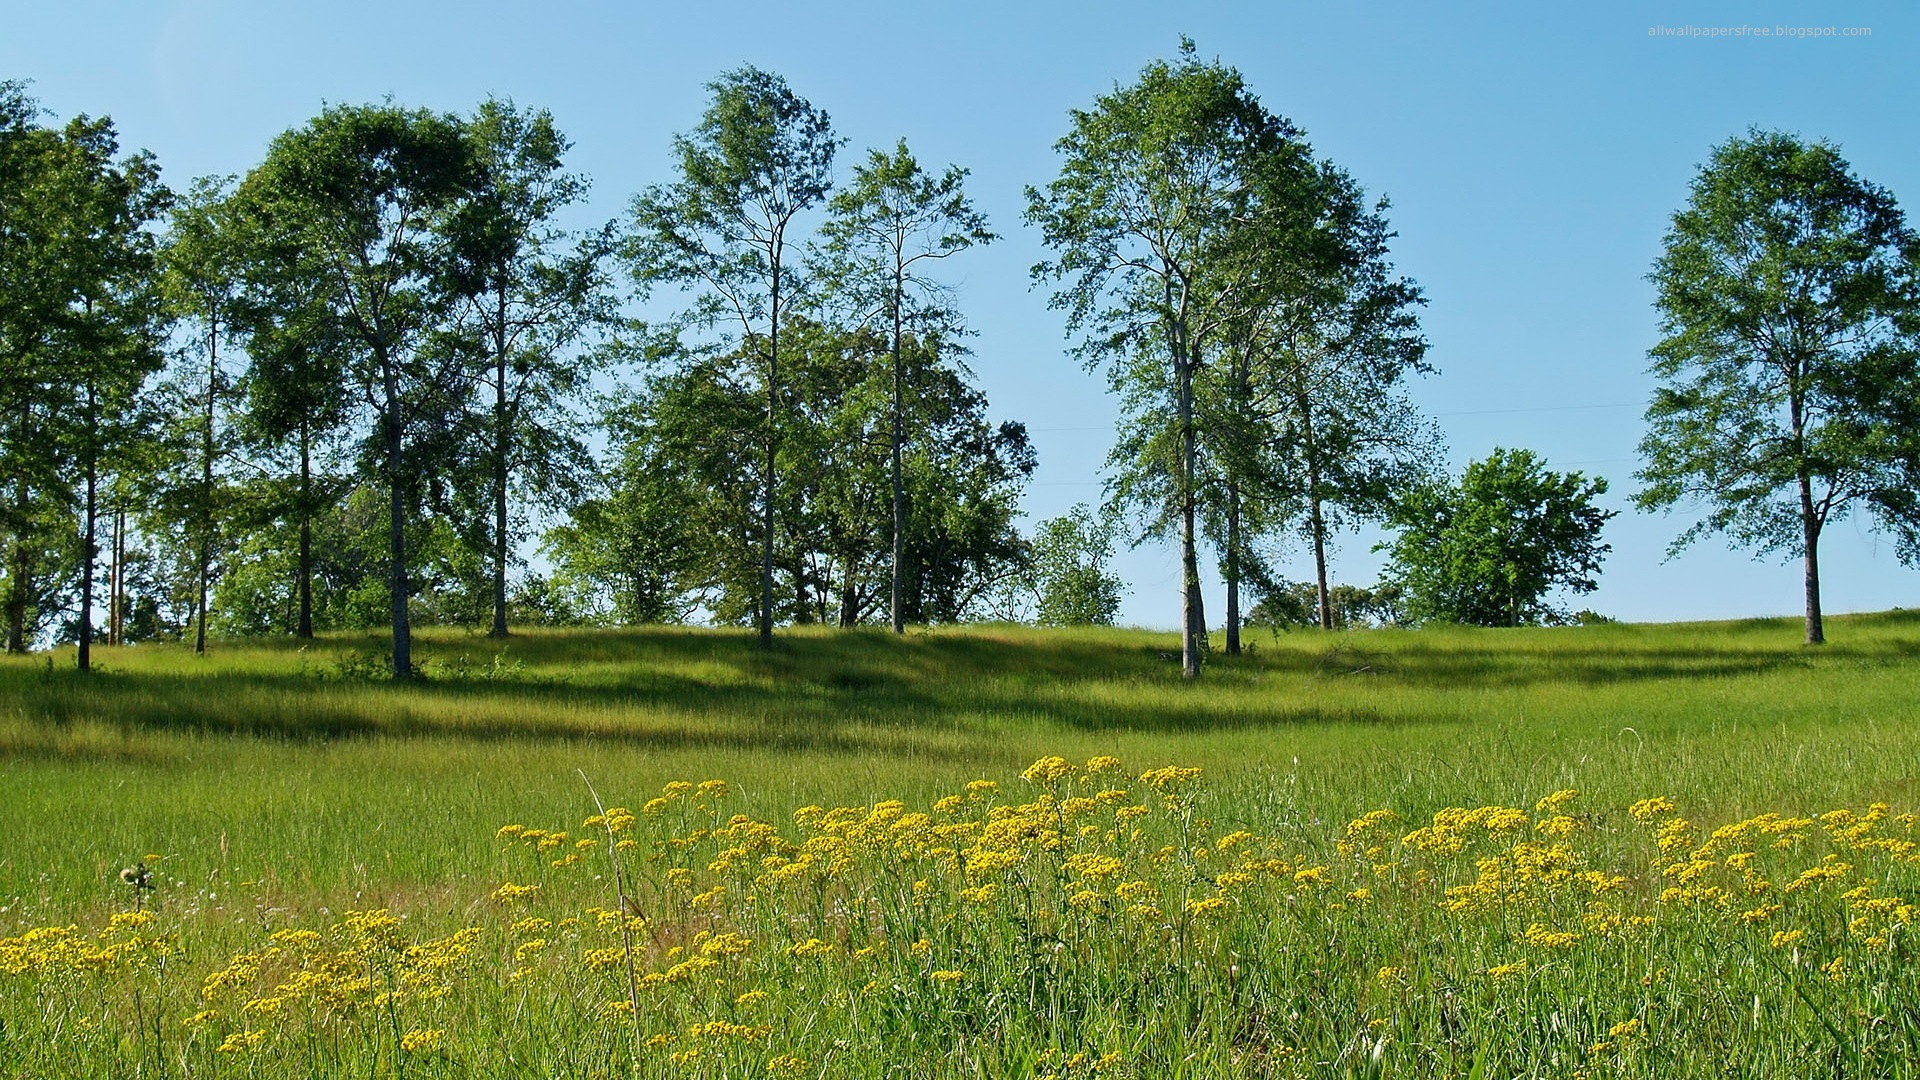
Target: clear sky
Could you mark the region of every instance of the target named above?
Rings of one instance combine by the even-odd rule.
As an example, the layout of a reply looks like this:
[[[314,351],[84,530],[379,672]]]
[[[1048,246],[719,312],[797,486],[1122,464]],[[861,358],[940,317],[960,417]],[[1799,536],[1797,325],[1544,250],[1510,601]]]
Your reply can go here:
[[[1576,604],[1635,621],[1797,613],[1799,568],[1705,542],[1666,562],[1665,545],[1691,518],[1638,515],[1629,509],[1656,325],[1646,273],[1694,172],[1714,144],[1756,125],[1836,142],[1857,172],[1920,211],[1919,8],[1897,3],[1645,3],[1573,4],[1303,3],[971,2],[496,3],[263,3],[258,0],[7,0],[0,38],[0,78],[22,78],[52,116],[112,115],[127,146],[153,150],[171,183],[251,168],[272,138],[331,104],[376,100],[464,112],[490,93],[549,110],[576,144],[569,161],[596,185],[584,219],[613,219],[636,190],[670,179],[669,138],[697,121],[713,76],[746,63],[777,72],[832,117],[852,156],[904,136],[924,163],[968,166],[973,196],[1004,240],[952,262],[962,305],[976,331],[974,366],[998,416],[1027,422],[1042,463],[1026,502],[1034,519],[1098,497],[1114,412],[1103,381],[1066,358],[1062,324],[1026,272],[1044,253],[1020,219],[1024,187],[1051,180],[1068,113],[1176,50],[1181,33],[1241,72],[1266,105],[1303,128],[1317,150],[1393,201],[1397,265],[1427,289],[1426,329],[1439,373],[1415,387],[1416,400],[1442,422],[1455,467],[1500,445],[1533,449],[1555,467],[1608,477],[1612,552],[1597,593]],[[1920,606],[1920,579],[1862,519],[1833,524],[1823,544],[1825,596],[1830,612]],[[1150,543],[1119,560],[1131,587],[1122,620],[1164,628],[1178,624],[1177,565],[1171,548]],[[1369,534],[1345,538],[1334,559],[1335,579],[1371,584],[1379,568]],[[1685,29],[1869,28],[1854,36],[1686,36]],[[1307,577],[1311,563],[1296,551],[1291,576]]]

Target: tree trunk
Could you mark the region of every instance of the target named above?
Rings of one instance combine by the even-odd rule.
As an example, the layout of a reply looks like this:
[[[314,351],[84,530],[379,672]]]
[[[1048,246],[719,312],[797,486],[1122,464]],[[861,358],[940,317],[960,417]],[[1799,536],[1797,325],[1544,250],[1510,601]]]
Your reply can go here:
[[[896,635],[904,633],[903,586],[905,507],[903,476],[903,389],[901,292],[900,271],[896,268],[892,309],[892,380],[891,425],[892,550],[891,557],[890,614],[892,630]]]
[[[13,655],[26,652],[25,621],[31,572],[28,551],[32,521],[30,510],[31,489],[24,471],[16,477],[14,503],[10,510],[17,518],[11,552],[11,569],[6,607],[7,621],[5,651]],[[20,438],[30,446],[32,410],[23,400],[19,410],[18,427]]]
[[[31,571],[28,555],[28,540],[24,526],[20,535],[15,536],[10,557],[12,564],[6,606],[7,610],[6,651],[11,654],[26,653],[25,620]],[[22,479],[18,485],[18,508],[24,510],[27,500],[27,485]]]
[[[1228,482],[1227,549],[1225,555],[1226,601],[1225,625],[1227,655],[1236,656],[1241,654],[1240,625],[1240,576],[1239,557],[1241,540],[1240,535],[1240,494],[1237,482]]]
[[[1824,629],[1821,608],[1818,563],[1818,545],[1821,528],[1821,523],[1814,511],[1809,477],[1803,473],[1799,478],[1799,488],[1803,534],[1805,609],[1805,640],[1808,645],[1824,644]]]
[[[1320,628],[1331,631],[1335,626],[1331,609],[1326,552],[1326,532],[1316,446],[1314,441],[1311,410],[1310,404],[1303,393],[1297,397],[1304,454],[1306,459],[1307,471],[1310,533],[1313,545],[1316,575],[1316,596]]]
[[[87,424],[85,496],[82,559],[82,585],[79,618],[77,669],[83,672],[90,671],[93,630],[92,616],[95,564],[97,560],[97,443],[98,431],[96,390],[90,378],[86,387]]]
[[[408,576],[406,559],[404,479],[402,475],[402,432],[397,374],[385,357],[380,357],[385,383],[383,422],[389,499],[390,576],[392,635],[392,674],[396,681],[409,679],[413,672],[410,654],[410,631],[408,605]]]
[[[196,610],[195,619],[196,629],[195,652],[203,655],[206,650],[206,622],[213,525],[213,473],[215,400],[217,385],[217,325],[209,325],[209,360],[202,444],[202,514],[200,543],[197,556]]]
[[[111,515],[112,527],[109,555],[109,582],[107,644],[111,646],[123,645],[123,610],[122,605],[125,513],[123,509],[117,507]]]
[[[777,258],[772,261],[770,335],[767,374],[767,405],[762,517],[763,542],[758,627],[758,643],[762,649],[771,649],[773,621],[772,600],[775,533],[775,473],[778,444],[778,340],[780,289],[780,267]]]
[[[1176,393],[1181,445],[1180,456],[1179,498],[1181,523],[1182,616],[1182,673],[1184,678],[1195,679],[1200,675],[1202,642],[1205,630],[1196,554],[1196,503],[1197,443],[1193,410],[1193,369],[1186,355],[1186,341],[1177,339],[1178,384]]]
[[[297,579],[298,609],[295,633],[298,638],[311,640],[313,636],[312,615],[312,577],[311,532],[312,505],[311,490],[311,431],[305,423],[300,428],[300,460],[299,525]]]
[[[508,507],[508,480],[511,427],[507,396],[507,354],[504,325],[506,300],[504,288],[500,294],[500,311],[496,342],[496,369],[495,434],[493,488],[494,516],[493,619],[490,636],[500,638],[508,637],[507,613]]]
[[[844,560],[840,590],[838,625],[843,628],[850,628],[857,625],[860,613],[860,608],[855,570],[857,559],[848,558]]]
[[[1819,597],[1818,543],[1822,522],[1816,513],[1812,496],[1811,477],[1804,464],[1807,458],[1804,433],[1804,405],[1797,379],[1789,391],[1790,426],[1796,458],[1802,463],[1797,472],[1797,482],[1803,538],[1805,606],[1805,642],[1809,645],[1824,644],[1824,630]],[[1804,377],[1804,371],[1797,371],[1797,375]]]

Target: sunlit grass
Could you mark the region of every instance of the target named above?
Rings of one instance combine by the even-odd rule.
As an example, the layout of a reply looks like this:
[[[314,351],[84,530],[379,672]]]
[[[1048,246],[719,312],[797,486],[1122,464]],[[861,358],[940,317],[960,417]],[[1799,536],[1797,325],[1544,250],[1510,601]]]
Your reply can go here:
[[[1607,816],[1648,795],[1671,795],[1703,829],[1764,812],[1811,815],[1884,801],[1898,814],[1920,806],[1920,615],[1898,612],[1833,620],[1831,646],[1807,650],[1790,621],[1545,630],[1255,634],[1251,656],[1215,659],[1199,686],[1180,681],[1171,634],[957,627],[907,635],[798,629],[761,654],[746,633],[695,630],[527,631],[504,644],[461,632],[430,631],[416,647],[430,677],[400,688],[377,679],[380,639],[346,635],[313,642],[217,642],[205,658],[167,645],[100,650],[92,677],[70,672],[71,655],[0,659],[0,805],[10,836],[0,848],[0,938],[37,925],[98,926],[132,899],[116,873],[144,853],[161,854],[154,910],[205,967],[269,925],[325,927],[343,911],[391,907],[424,935],[467,926],[505,873],[496,825],[569,829],[594,812],[587,782],[613,803],[639,804],[672,778],[729,780],[731,811],[782,823],[801,805],[868,805],[894,798],[919,808],[981,776],[1012,785],[1026,764],[1046,754],[1201,767],[1215,821],[1281,837],[1303,858],[1330,844],[1344,822],[1381,807],[1416,823],[1449,806],[1527,805],[1544,793],[1578,788],[1581,806]],[[605,883],[564,895],[576,908]]]

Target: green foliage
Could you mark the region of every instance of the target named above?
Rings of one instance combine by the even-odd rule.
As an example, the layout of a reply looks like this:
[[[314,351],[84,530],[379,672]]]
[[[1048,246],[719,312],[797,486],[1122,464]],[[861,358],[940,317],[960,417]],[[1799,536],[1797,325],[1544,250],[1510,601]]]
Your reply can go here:
[[[832,218],[823,226],[822,275],[836,305],[853,310],[856,324],[875,326],[887,335],[891,371],[888,444],[891,454],[891,540],[889,610],[893,631],[902,633],[907,616],[906,534],[909,526],[904,464],[907,442],[905,399],[909,393],[906,336],[911,333],[923,340],[952,340],[965,332],[957,314],[942,304],[946,290],[927,274],[927,267],[975,245],[993,241],[984,216],[974,210],[962,191],[966,170],[951,165],[939,179],[924,172],[901,139],[892,155],[873,149],[866,162],[855,167],[850,185],[831,201]]]
[[[392,606],[386,565],[390,550],[384,493],[372,482],[351,484],[310,520],[311,627],[316,631],[377,629],[390,624]],[[208,622],[219,634],[237,637],[295,633],[300,615],[297,523],[269,519],[248,535],[227,558],[227,569],[214,589]],[[409,521],[406,539],[412,565],[407,579],[410,624],[484,626],[490,614],[491,597],[483,550],[469,543],[446,515],[426,514]]]
[[[1871,509],[1912,558],[1920,524],[1911,494],[1920,464],[1913,423],[1920,386],[1920,244],[1889,193],[1854,176],[1833,145],[1757,130],[1718,146],[1694,182],[1687,207],[1676,213],[1652,275],[1664,338],[1652,351],[1652,372],[1659,384],[1646,417],[1639,504],[1645,510],[1701,505],[1707,513],[1675,539],[1673,552],[1709,533],[1725,534],[1736,545],[1801,557],[1806,567],[1807,641],[1822,641],[1817,552],[1821,530],[1860,506]]]
[[[1098,98],[1093,109],[1073,112],[1071,131],[1056,144],[1062,174],[1043,191],[1028,188],[1027,220],[1039,228],[1054,257],[1034,267],[1034,280],[1057,287],[1049,303],[1066,311],[1068,331],[1082,337],[1076,352],[1090,368],[1106,367],[1110,385],[1122,397],[1122,437],[1110,457],[1116,498],[1145,516],[1150,531],[1177,534],[1182,560],[1183,671],[1197,677],[1205,631],[1195,549],[1203,483],[1204,416],[1196,399],[1210,355],[1261,296],[1259,265],[1270,279],[1292,270],[1293,243],[1314,218],[1316,173],[1309,150],[1289,123],[1267,112],[1230,67],[1198,60],[1191,42],[1183,40],[1180,60],[1149,63],[1135,83]]]
[[[1305,239],[1276,238],[1249,271],[1261,282],[1261,299],[1235,324],[1201,394],[1210,464],[1219,475],[1208,491],[1205,521],[1216,546],[1234,555],[1228,576],[1268,584],[1255,540],[1285,531],[1303,535],[1314,553],[1317,591],[1329,591],[1328,556],[1336,533],[1385,516],[1395,494],[1430,476],[1444,454],[1438,426],[1421,416],[1405,392],[1412,376],[1431,374],[1417,313],[1426,300],[1418,285],[1393,271],[1385,199],[1370,206],[1357,182],[1333,165],[1321,164],[1317,182],[1303,193],[1318,210]],[[1337,622],[1329,595],[1324,626]]]
[[[1414,622],[1439,621],[1485,626],[1517,626],[1558,620],[1561,611],[1547,601],[1550,593],[1562,588],[1577,594],[1591,592],[1608,545],[1599,542],[1600,527],[1616,513],[1594,506],[1594,498],[1608,490],[1604,478],[1588,479],[1578,472],[1554,474],[1531,451],[1496,449],[1485,459],[1468,464],[1459,482],[1429,482],[1406,491],[1387,519],[1400,535],[1380,547],[1390,553],[1389,578],[1405,591],[1405,615]]]
[[[1067,514],[1042,522],[1034,532],[1030,572],[1036,603],[1035,620],[1042,626],[1113,625],[1125,592],[1124,582],[1107,567],[1121,526],[1110,511],[1096,512],[1083,502],[1072,507]]]
[[[616,451],[603,496],[583,503],[546,541],[556,565],[555,584],[598,619],[620,623],[679,620],[698,610],[723,623],[747,623],[758,612],[760,576],[756,501],[763,488],[756,446],[739,435],[759,425],[758,395],[726,378],[736,359],[692,363],[653,379],[645,393],[625,400],[607,418]],[[785,347],[788,403],[778,434],[782,530],[775,552],[775,611],[780,621],[852,626],[887,618],[890,585],[890,377],[882,338],[796,319]],[[905,371],[903,489],[912,511],[903,540],[903,615],[913,622],[944,622],[961,618],[977,594],[1010,571],[1022,552],[1013,520],[1022,486],[1035,464],[1022,426],[988,422],[985,400],[940,353],[940,342],[908,337],[900,354]]]
[[[0,565],[8,650],[28,649],[68,604],[78,621],[84,667],[90,642],[93,560],[100,489],[113,474],[132,464],[128,454],[146,433],[138,390],[161,363],[165,317],[154,282],[154,236],[148,228],[170,199],[151,156],[143,153],[122,156],[109,119],[76,118],[57,129],[38,124],[39,109],[17,83],[0,83],[0,478],[0,540],[8,548]]]
[[[1396,583],[1386,582],[1371,588],[1346,584],[1333,584],[1328,591],[1329,628],[1339,630],[1398,626],[1403,622],[1404,589]],[[1318,584],[1314,582],[1292,582],[1280,581],[1263,590],[1259,600],[1245,618],[1247,625],[1281,631],[1321,625]]]
[[[839,140],[833,136],[829,116],[793,93],[781,77],[747,66],[708,84],[713,99],[694,132],[674,138],[680,182],[650,188],[631,203],[631,230],[624,251],[636,281],[643,286],[664,282],[701,290],[661,347],[674,355],[730,355],[737,367],[731,375],[753,387],[764,408],[757,428],[735,429],[758,446],[761,456],[759,504],[760,570],[756,617],[763,645],[770,645],[775,615],[773,585],[779,495],[776,488],[783,404],[781,331],[801,291],[788,249],[797,217],[824,201]],[[681,334],[695,326],[713,327],[728,326],[720,341],[694,346]]]
[[[234,503],[244,489],[232,478],[243,448],[235,415],[240,404],[238,382],[231,373],[234,327],[242,315],[241,280],[245,248],[233,219],[232,178],[201,178],[173,205],[167,235],[159,253],[159,284],[171,313],[182,325],[168,377],[160,389],[160,430],[156,433],[154,459],[126,484],[119,506],[139,495],[142,531],[155,538],[170,534],[189,553],[183,564],[198,649],[205,650],[207,626],[206,601],[240,513]]]
[[[290,276],[310,301],[301,308],[329,324],[325,337],[343,346],[340,367],[304,370],[339,374],[368,406],[362,444],[369,471],[379,477],[388,494],[387,584],[395,679],[411,676],[406,525],[449,453],[471,387],[459,342],[446,336],[451,309],[460,294],[453,245],[442,225],[475,183],[473,147],[457,118],[385,105],[329,108],[304,127],[276,137],[264,162],[241,183],[242,210],[257,240],[251,253],[271,289]]]
[[[508,575],[527,506],[552,510],[580,501],[591,481],[592,463],[574,406],[591,391],[593,375],[604,366],[602,352],[582,346],[592,331],[613,321],[613,302],[603,265],[613,248],[611,228],[573,237],[554,224],[554,217],[586,196],[587,181],[562,169],[568,143],[546,111],[525,110],[490,97],[465,124],[474,162],[473,187],[447,221],[461,306],[460,328],[476,351],[480,399],[464,421],[471,451],[461,454],[474,468],[451,487],[454,513],[487,556],[492,580],[492,633],[505,636],[508,625]]]

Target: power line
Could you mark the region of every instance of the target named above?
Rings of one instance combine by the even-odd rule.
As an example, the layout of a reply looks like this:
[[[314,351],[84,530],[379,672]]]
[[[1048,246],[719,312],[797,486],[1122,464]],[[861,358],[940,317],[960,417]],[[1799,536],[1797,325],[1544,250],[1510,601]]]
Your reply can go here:
[[[1551,406],[1533,406],[1469,410],[1448,410],[1429,414],[1436,417],[1453,416],[1488,415],[1636,408],[1644,407],[1644,402],[1622,402]],[[1087,425],[1083,426],[1032,427],[1027,430],[1034,433],[1097,431],[1111,430],[1114,425]]]
[[[1458,410],[1433,413],[1436,416],[1485,415],[1498,414],[1569,411],[1643,407],[1641,402],[1528,407],[1475,410]]]

